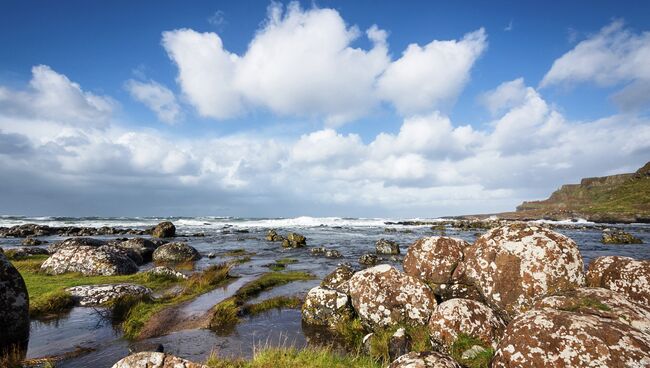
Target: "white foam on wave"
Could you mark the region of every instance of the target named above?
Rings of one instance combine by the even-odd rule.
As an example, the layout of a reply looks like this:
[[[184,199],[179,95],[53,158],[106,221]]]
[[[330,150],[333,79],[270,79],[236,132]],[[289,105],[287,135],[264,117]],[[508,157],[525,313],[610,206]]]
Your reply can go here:
[[[555,224],[562,225],[594,225],[595,223],[582,218],[578,218],[576,219],[554,220],[541,219],[539,220],[530,221],[530,222],[537,223]]]

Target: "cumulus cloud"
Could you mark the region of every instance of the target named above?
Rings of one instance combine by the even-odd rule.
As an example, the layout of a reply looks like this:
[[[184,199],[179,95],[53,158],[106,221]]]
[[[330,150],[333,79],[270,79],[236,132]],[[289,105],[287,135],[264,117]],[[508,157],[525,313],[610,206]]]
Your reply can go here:
[[[160,121],[170,124],[177,122],[181,114],[181,110],[179,105],[173,92],[166,87],[154,81],[144,82],[131,79],[125,83],[125,87],[133,98],[144,104],[150,109],[155,112]]]
[[[351,46],[363,35],[356,26],[348,26],[337,10],[314,8],[304,11],[297,2],[289,4],[285,12],[280,4],[274,3],[269,8],[267,18],[250,43],[245,53],[241,56],[227,50],[216,33],[201,33],[188,29],[164,32],[162,42],[170,58],[177,64],[179,71],[178,81],[184,94],[202,116],[218,119],[225,119],[238,116],[252,108],[264,108],[281,115],[324,117],[328,125],[337,125],[364,116],[382,101],[387,101],[404,113],[432,112],[442,103],[455,98],[469,78],[471,67],[487,45],[486,36],[483,29],[468,34],[459,41],[433,41],[423,47],[413,44],[409,46],[400,59],[392,62],[389,56],[386,31],[374,25],[365,31],[365,36],[372,46],[368,50]]]
[[[647,92],[650,87],[650,32],[635,33],[625,27],[622,20],[616,20],[603,28],[596,34],[580,42],[571,50],[556,60],[541,82],[540,86],[545,87],[559,84],[589,82],[606,87],[630,84],[614,96],[614,102],[623,110],[636,109],[650,102]]]

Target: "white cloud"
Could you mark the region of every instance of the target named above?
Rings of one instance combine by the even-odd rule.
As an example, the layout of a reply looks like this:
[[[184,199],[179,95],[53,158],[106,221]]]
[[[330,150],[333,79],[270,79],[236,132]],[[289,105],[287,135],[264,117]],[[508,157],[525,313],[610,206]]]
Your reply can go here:
[[[166,87],[154,81],[144,82],[133,80],[126,81],[125,87],[133,98],[142,103],[155,112],[160,121],[170,124],[177,122],[180,117],[181,111],[180,107],[173,92]]]
[[[480,98],[481,103],[494,115],[521,104],[526,96],[527,89],[522,78],[519,78],[512,81],[506,82],[503,83],[494,90],[483,94]]]
[[[274,3],[269,7],[267,18],[250,43],[246,52],[240,56],[226,50],[219,36],[214,33],[200,33],[186,28],[163,33],[163,45],[180,70],[178,80],[184,93],[202,116],[220,119],[235,117],[250,109],[262,107],[280,115],[291,116],[324,117],[329,125],[337,125],[361,117],[369,112],[383,100],[393,104],[403,113],[432,112],[441,104],[454,99],[468,80],[471,67],[487,45],[484,29],[467,34],[459,41],[433,41],[423,47],[411,44],[399,60],[392,62],[388,53],[387,32],[373,25],[364,33],[372,46],[367,50],[351,46],[362,36],[356,26],[348,26],[336,10],[313,8],[305,11],[296,3],[290,3],[284,13],[281,5]]]

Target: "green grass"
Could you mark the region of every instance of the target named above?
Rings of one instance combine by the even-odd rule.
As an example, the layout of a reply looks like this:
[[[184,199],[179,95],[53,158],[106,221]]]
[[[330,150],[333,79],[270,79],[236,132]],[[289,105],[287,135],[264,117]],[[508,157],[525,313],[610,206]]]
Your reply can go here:
[[[285,265],[298,263],[298,260],[293,258],[280,258],[282,259],[277,259],[275,262],[278,264],[283,264]]]
[[[290,271],[288,272],[269,272],[264,274],[257,279],[250,282],[241,287],[235,294],[236,298],[244,301],[256,296],[262,292],[278,286],[284,285],[296,281],[314,280],[314,276],[307,272],[299,271]]]
[[[378,368],[382,366],[369,357],[358,355],[342,355],[326,348],[315,348],[309,347],[304,349],[286,348],[266,348],[261,350],[256,353],[252,360],[248,361],[240,359],[231,360],[225,359],[221,359],[213,355],[204,363],[211,368]]]
[[[70,309],[74,306],[75,302],[73,297],[70,293],[63,290],[56,290],[54,291],[43,294],[39,298],[30,300],[29,313],[31,318],[38,318],[53,315],[64,312]]]
[[[242,313],[246,315],[257,315],[273,309],[279,309],[284,308],[293,309],[300,308],[302,304],[302,300],[296,296],[278,296],[263,301],[258,303],[245,305],[242,309]]]
[[[389,354],[389,343],[390,339],[397,330],[402,327],[406,329],[406,334],[411,337],[411,351],[419,352],[431,350],[430,335],[426,326],[413,327],[413,326],[404,325],[402,326],[393,326],[389,328],[381,329],[375,331],[370,341],[368,354],[373,358],[381,362],[385,365],[390,364],[391,360]]]
[[[213,315],[209,327],[214,331],[223,334],[228,334],[235,329],[234,328],[239,321],[240,308],[236,299],[234,298],[229,298],[217,304],[213,309]]]
[[[255,253],[249,252],[244,249],[243,249],[239,248],[241,249],[230,250],[232,251],[227,251],[222,254],[225,256],[248,256],[255,255]]]
[[[596,299],[588,297],[578,299],[575,303],[561,309],[564,310],[574,312],[579,310],[583,308],[590,308],[599,310],[604,311],[610,311],[611,309],[609,306],[603,303]]]
[[[351,349],[355,349],[356,351],[360,352],[362,346],[363,338],[368,332],[364,328],[359,318],[356,318],[350,321],[343,321],[339,323],[335,326],[334,332],[342,342],[344,345]]]
[[[465,367],[470,368],[488,368],[495,352],[492,347],[488,346],[480,340],[466,334],[461,333],[452,345],[450,349],[450,355],[458,362]],[[479,353],[472,359],[462,359],[462,354],[475,345],[479,345],[487,350]]]

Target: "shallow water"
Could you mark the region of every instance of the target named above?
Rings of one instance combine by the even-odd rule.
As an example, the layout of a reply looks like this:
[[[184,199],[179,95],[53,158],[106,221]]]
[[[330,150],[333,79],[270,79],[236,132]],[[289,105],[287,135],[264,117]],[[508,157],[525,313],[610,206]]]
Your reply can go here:
[[[304,218],[288,219],[242,219],[203,217],[199,218],[172,218],[182,241],[186,241],[204,254],[216,253],[217,257],[213,259],[204,258],[195,264],[196,269],[237,258],[223,254],[230,251],[242,249],[254,254],[251,261],[237,266],[233,272],[241,277],[228,287],[211,292],[186,305],[183,310],[188,315],[199,315],[234,292],[241,285],[269,269],[265,266],[281,258],[295,258],[300,262],[287,265],[287,270],[303,270],[311,272],[320,279],[342,262],[357,264],[358,257],[365,252],[374,252],[374,243],[381,238],[398,241],[404,253],[409,244],[421,237],[434,235],[429,226],[385,226],[384,219]],[[263,346],[291,345],[300,347],[317,338],[312,335],[306,336],[301,325],[300,310],[273,311],[253,318],[246,318],[228,336],[220,336],[208,330],[198,329],[175,332],[169,335],[131,344],[120,337],[120,333],[90,308],[76,308],[55,322],[33,321],[28,352],[30,358],[61,354],[73,350],[78,346],[94,348],[94,352],[60,363],[57,367],[107,367],[128,354],[129,349],[150,349],[162,342],[166,351],[193,360],[202,361],[213,351],[225,356],[251,356],[255,348]],[[637,245],[606,245],[599,242],[603,226],[586,223],[579,228],[559,228],[555,230],[572,238],[578,245],[586,264],[596,257],[604,255],[621,255],[650,260],[650,225],[612,225],[607,227],[619,227],[641,238],[645,244]],[[56,226],[119,226],[143,229],[156,224],[162,218],[29,218],[0,216],[0,227],[35,222]],[[282,249],[279,243],[264,241],[266,230],[272,227],[280,233],[295,231],[307,236],[309,247],[301,249]],[[273,296],[303,294],[320,281],[310,280],[281,286],[264,293],[251,301],[257,302]],[[312,256],[308,248],[322,246],[339,250],[344,258],[332,259]],[[473,242],[477,236],[476,231],[460,231],[448,228],[445,234]],[[0,239],[0,246],[7,248],[20,245],[20,239]],[[400,267],[402,255],[385,261]],[[204,237],[181,236],[204,232]],[[50,243],[61,239],[57,237],[46,238]],[[393,228],[396,232],[385,232],[386,227]]]

